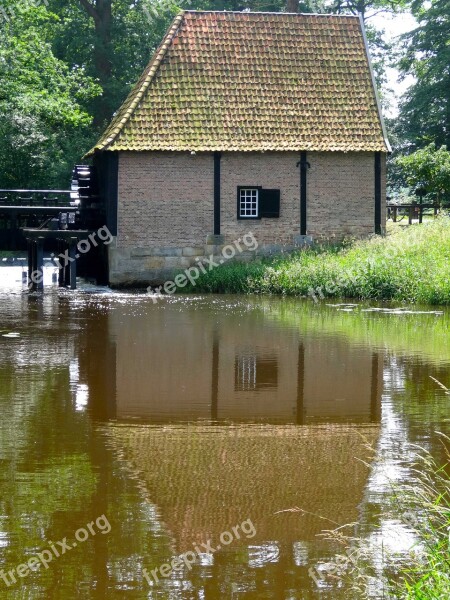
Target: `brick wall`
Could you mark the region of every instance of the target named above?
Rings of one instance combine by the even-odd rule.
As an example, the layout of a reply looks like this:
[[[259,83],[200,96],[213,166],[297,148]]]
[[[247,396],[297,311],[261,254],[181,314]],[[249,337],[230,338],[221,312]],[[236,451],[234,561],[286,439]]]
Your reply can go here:
[[[207,245],[207,236],[213,233],[214,163],[212,154],[196,155],[180,153],[121,152],[119,158],[118,237],[109,250],[111,284],[133,285],[137,282],[164,282],[171,278],[175,270],[190,268],[200,256],[220,253],[221,248]],[[259,246],[257,253],[266,254],[293,247],[300,230],[300,175],[298,166],[299,153],[269,153],[224,153],[221,162],[221,229],[225,243],[229,244],[251,231],[257,239]],[[374,153],[325,153],[309,152],[307,158],[311,165],[308,174],[308,234],[317,240],[349,236],[364,237],[374,232]],[[261,186],[266,189],[281,189],[280,219],[237,220],[237,186]],[[385,221],[386,160],[382,158],[382,227]],[[248,260],[254,258],[254,253],[244,252],[239,259]]]
[[[307,157],[311,167],[308,171],[308,233],[316,239],[333,237],[340,238],[347,236],[364,237],[374,232],[374,190],[375,186],[374,153],[337,153],[333,152],[321,153],[310,152]]]
[[[118,247],[190,246],[205,242],[206,235],[211,232],[213,220],[213,160],[211,155],[195,155],[179,153],[120,152],[119,159],[118,200]]]
[[[195,155],[180,153],[146,153],[122,152],[119,161],[118,247],[181,246],[198,246],[204,244],[206,237],[213,230],[213,159],[211,154]],[[300,208],[298,153],[271,153],[225,153],[222,158],[221,173],[222,190],[221,207],[221,224],[226,240],[232,241],[251,229],[261,244],[292,244],[293,236],[300,233]],[[308,234],[316,238],[341,237],[348,235],[364,236],[374,232],[374,153],[323,153],[309,152],[308,157],[311,167],[308,172]],[[258,186],[282,189],[280,219],[236,220],[238,185]],[[386,169],[385,158],[382,162],[383,181],[382,192],[382,223],[385,219],[385,189]]]
[[[298,153],[269,153],[247,153],[223,154],[221,170],[222,189],[221,212],[222,231],[227,241],[235,240],[250,230],[254,233],[260,244],[293,244],[293,236],[300,233],[300,179],[299,168],[295,167],[299,159]],[[237,186],[260,186],[264,188],[281,190],[280,218],[275,218],[256,220],[237,220]]]

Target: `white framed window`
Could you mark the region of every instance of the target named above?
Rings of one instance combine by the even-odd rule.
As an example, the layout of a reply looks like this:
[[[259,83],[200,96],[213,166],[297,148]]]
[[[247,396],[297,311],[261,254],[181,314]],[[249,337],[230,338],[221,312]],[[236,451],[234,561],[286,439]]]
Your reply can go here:
[[[239,187],[238,190],[238,218],[242,219],[251,218],[259,218],[259,188]]]
[[[246,351],[235,355],[235,391],[255,391],[267,389],[273,389],[278,387],[278,359],[277,355],[261,356]]]
[[[237,356],[235,362],[235,389],[239,391],[248,391],[256,389],[257,381],[256,373],[257,363],[257,357],[254,355],[244,356]]]

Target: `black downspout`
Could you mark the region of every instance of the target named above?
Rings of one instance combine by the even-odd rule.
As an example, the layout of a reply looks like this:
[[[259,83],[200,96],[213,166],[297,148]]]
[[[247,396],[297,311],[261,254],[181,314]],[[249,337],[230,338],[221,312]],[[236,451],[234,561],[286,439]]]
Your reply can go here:
[[[381,156],[381,152],[375,152],[375,234],[382,235],[381,216]]]
[[[296,164],[300,167],[300,235],[306,236],[307,232],[307,170],[310,166],[309,162],[307,162],[307,151],[302,151],[300,155],[300,162]]]
[[[221,220],[220,216],[221,204],[221,153],[215,151],[214,156],[214,235],[221,235]]]

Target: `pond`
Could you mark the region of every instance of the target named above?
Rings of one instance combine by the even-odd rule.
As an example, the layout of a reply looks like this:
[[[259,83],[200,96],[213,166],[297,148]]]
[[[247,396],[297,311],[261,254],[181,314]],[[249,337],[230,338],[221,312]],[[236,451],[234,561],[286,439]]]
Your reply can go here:
[[[27,293],[22,287],[19,269],[0,268],[0,491],[0,597],[8,599],[130,598],[135,599],[276,599],[349,598],[348,591],[337,576],[333,583],[321,576],[323,564],[336,559],[339,548],[321,532],[352,523],[349,532],[365,538],[376,569],[382,552],[408,552],[415,540],[406,524],[385,514],[393,493],[411,480],[415,443],[430,450],[439,459],[443,450],[436,432],[448,432],[448,396],[435,380],[450,388],[450,312],[423,308],[390,307],[389,311],[373,304],[239,296],[178,296],[155,299],[143,293],[115,292],[85,285],[74,292],[60,290],[49,281],[43,294]],[[373,598],[383,593],[374,584]]]

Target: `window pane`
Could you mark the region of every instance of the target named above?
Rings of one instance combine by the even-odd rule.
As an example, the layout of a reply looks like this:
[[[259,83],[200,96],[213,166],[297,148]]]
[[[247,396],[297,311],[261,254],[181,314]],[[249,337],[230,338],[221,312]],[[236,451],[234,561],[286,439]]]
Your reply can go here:
[[[258,189],[241,189],[240,192],[239,215],[241,217],[258,217]]]
[[[237,354],[235,357],[235,391],[254,391],[266,389],[273,389],[278,387],[278,358],[275,356],[259,356],[256,354],[248,354]]]

